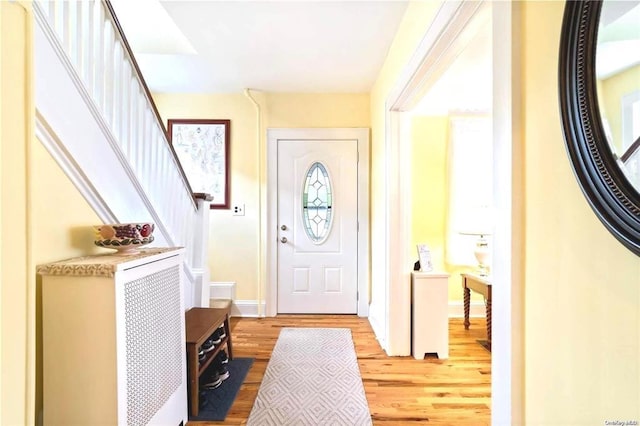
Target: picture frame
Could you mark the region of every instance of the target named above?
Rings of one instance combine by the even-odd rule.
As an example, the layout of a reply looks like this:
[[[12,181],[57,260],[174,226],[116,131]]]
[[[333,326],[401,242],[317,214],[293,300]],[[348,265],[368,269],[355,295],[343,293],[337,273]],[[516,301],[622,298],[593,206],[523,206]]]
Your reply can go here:
[[[211,209],[230,209],[230,120],[224,119],[168,119],[168,138],[179,160],[193,193],[204,193],[212,195]]]
[[[433,267],[430,250],[427,244],[417,244],[416,248],[418,253],[420,266],[420,272],[429,272],[433,271]]]

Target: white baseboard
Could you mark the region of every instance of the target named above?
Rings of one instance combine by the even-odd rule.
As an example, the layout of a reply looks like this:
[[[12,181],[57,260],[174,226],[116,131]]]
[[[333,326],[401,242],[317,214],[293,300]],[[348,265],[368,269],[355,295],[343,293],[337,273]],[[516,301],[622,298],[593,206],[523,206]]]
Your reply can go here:
[[[234,300],[232,302],[230,315],[233,317],[247,317],[245,318],[254,317],[265,317],[265,303],[263,302],[260,314],[258,310],[258,305],[257,301],[251,300]],[[210,299],[214,300],[215,298]]]
[[[259,313],[259,305],[257,301],[253,300],[238,300],[233,302],[232,313],[234,316],[247,317],[265,317],[265,309],[266,305],[264,301],[261,304],[261,308]]]
[[[450,301],[449,304],[448,314],[449,318],[464,318],[464,305],[462,301]],[[485,304],[480,301],[475,301],[470,303],[470,312],[469,316],[473,318],[482,318],[486,317],[486,311]]]
[[[264,317],[266,304],[263,300],[260,310],[258,301],[254,300],[236,300],[236,282],[210,282],[210,299],[227,299],[232,301],[231,310],[231,316],[236,317]]]
[[[210,299],[224,299],[235,300],[235,292],[236,282],[210,282],[209,288],[210,290]]]
[[[265,317],[265,303],[263,300],[261,309],[259,314],[258,307],[258,302],[255,300],[234,300],[235,292],[235,283],[211,283],[211,299],[228,299],[232,300],[231,315],[235,317]],[[464,306],[462,301],[450,301],[448,305],[448,318],[464,318]],[[484,303],[479,301],[475,301],[470,303],[470,318],[483,318],[487,315]]]

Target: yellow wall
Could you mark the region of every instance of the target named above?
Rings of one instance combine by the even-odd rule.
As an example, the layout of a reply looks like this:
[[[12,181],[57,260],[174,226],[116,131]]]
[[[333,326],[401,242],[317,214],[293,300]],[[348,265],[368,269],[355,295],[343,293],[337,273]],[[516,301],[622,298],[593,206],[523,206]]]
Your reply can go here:
[[[433,265],[435,271],[446,271],[444,252],[446,236],[446,215],[448,198],[446,193],[447,179],[447,154],[449,121],[447,116],[441,117],[413,117],[412,124],[412,198],[412,236],[409,249],[417,260],[416,244],[427,243],[430,249]]]
[[[30,208],[33,213],[30,228],[34,239],[30,245],[34,264],[36,265],[73,257],[104,253],[104,249],[99,248],[93,244],[94,238],[93,225],[102,223],[98,217],[39,141],[35,140],[31,145],[29,165],[29,178],[32,184]],[[36,415],[42,408],[42,329],[41,282],[38,276],[36,281],[35,302],[36,330]]]
[[[32,183],[31,209],[35,212],[31,225],[34,234],[33,251],[36,264],[46,263],[77,256],[105,253],[104,249],[98,247],[94,245],[95,234],[92,226],[103,223],[40,142],[36,139],[32,146],[30,154],[30,168],[29,177]]]
[[[524,56],[522,106],[522,135],[525,145],[525,330],[525,417],[528,425],[603,424],[605,420],[640,419],[640,258],[627,250],[605,230],[588,206],[571,171],[564,147],[557,104],[557,55],[563,3],[529,1],[523,4],[521,52]],[[0,69],[0,117],[2,192],[1,252],[2,260],[2,377],[2,424],[33,424],[34,401],[29,391],[37,379],[29,372],[35,353],[35,278],[33,273],[36,263],[82,254],[90,250],[82,227],[98,222],[96,216],[34,139],[29,137],[30,125],[24,102],[31,88],[22,71],[25,48],[20,46],[26,18],[18,3],[0,2],[0,26],[2,62]],[[159,95],[159,106],[165,118],[232,118],[232,147],[241,147],[240,153],[232,148],[233,168],[232,201],[246,203],[247,217],[234,217],[227,211],[212,211],[211,259],[212,279],[220,281],[239,279],[238,298],[254,300],[258,239],[256,206],[260,184],[255,112],[248,100],[239,95]],[[353,95],[353,101],[325,102],[328,95],[266,94],[265,126],[372,126],[372,241],[384,226],[375,211],[384,201],[380,170],[384,162],[384,102],[391,87],[437,9],[437,2],[412,2],[370,97],[370,117],[359,108],[367,95]],[[224,258],[224,250],[233,245],[233,259]]]
[[[266,98],[268,114],[267,119],[267,127],[277,128],[330,127],[370,127],[369,106],[369,94],[319,94],[267,93]]]
[[[371,270],[371,284],[373,289],[381,289],[387,284],[383,282],[385,276],[384,263],[386,256],[386,226],[384,214],[387,206],[385,195],[385,102],[400,73],[415,50],[425,31],[429,26],[439,6],[438,0],[428,2],[410,2],[404,15],[370,95],[371,125],[371,194],[370,203],[371,215],[370,220],[372,265]],[[396,298],[403,298],[398,294],[389,294],[389,300],[375,300],[377,296],[374,292],[372,309],[380,310],[382,305],[387,303],[396,304]],[[403,329],[406,325],[404,316],[391,316],[389,320],[389,329]],[[390,346],[395,343],[390,342]]]
[[[164,120],[179,118],[214,118],[231,120],[231,204],[245,204],[245,216],[233,216],[230,210],[212,210],[209,239],[209,265],[212,282],[237,282],[236,295],[237,300],[257,300],[259,293],[258,287],[261,283],[260,262],[261,247],[260,236],[260,187],[266,188],[265,176],[266,164],[259,165],[266,157],[264,133],[268,127],[369,127],[369,96],[365,94],[306,94],[284,93],[256,93],[252,92],[262,109],[262,137],[258,142],[258,120],[254,104],[243,94],[154,94],[154,100]]]
[[[2,273],[1,290],[1,372],[0,377],[1,411],[0,424],[27,424],[27,383],[29,360],[32,356],[27,349],[29,334],[29,270],[28,242],[25,234],[28,226],[27,215],[27,176],[25,169],[27,158],[26,148],[29,129],[26,96],[29,86],[25,61],[29,50],[27,21],[30,17],[23,7],[14,3],[0,2],[0,109],[1,195],[1,206],[0,249]]]
[[[89,254],[97,250],[93,243],[93,233],[90,226],[99,223],[98,218],[51,157],[33,136],[33,113],[31,73],[31,11],[28,3],[0,2],[0,137],[1,205],[0,248],[2,281],[1,292],[1,337],[2,341],[0,385],[1,402],[0,425],[17,425],[34,424],[42,406],[41,333],[40,293],[35,273],[36,265],[60,259]]]
[[[522,31],[521,51],[523,55],[522,136],[525,146],[525,186],[523,190],[526,217],[524,254],[525,276],[525,323],[523,331],[525,342],[525,417],[527,425],[603,424],[607,420],[640,418],[640,264],[640,258],[626,249],[609,234],[590,209],[572,173],[564,145],[557,103],[557,58],[561,23],[564,6],[562,2],[528,1],[522,3],[522,22],[514,22]],[[375,172],[384,166],[384,103],[392,85],[431,18],[428,8],[438,6],[431,3],[411,3],[371,95],[373,152],[372,157],[372,204],[374,253],[377,232],[383,232],[376,212],[384,203],[382,182]]]
[[[447,170],[448,158],[449,116],[415,116],[412,121],[412,201],[411,240],[409,250],[417,259],[416,244],[427,243],[431,252],[434,270],[448,272],[450,276],[449,287],[449,301],[454,302],[461,302],[463,298],[460,273],[472,271],[473,267],[454,265],[447,262],[445,254],[447,227],[446,217],[448,208],[448,174]],[[472,292],[472,301],[483,301],[482,296]]]
[[[525,393],[526,421],[528,425],[563,425],[604,424],[605,420],[639,420],[640,413],[640,259],[615,240],[598,220],[588,205],[571,170],[564,144],[557,101],[557,56],[563,9],[563,2],[529,1],[523,4],[522,39],[521,50],[524,54],[523,81],[523,135],[525,143],[525,211],[526,215],[525,242]]]
[[[604,108],[606,112],[606,117],[610,125],[614,146],[616,146],[618,155],[622,155],[622,119],[621,100],[623,96],[638,90],[640,90],[640,65],[637,65],[611,77],[598,82],[599,89],[598,94],[600,104],[604,103]]]
[[[259,222],[258,147],[256,140],[256,120],[254,108],[248,99],[242,94],[200,95],[196,94],[155,94],[154,99],[163,120],[183,118],[206,119],[231,119],[231,125],[231,198],[231,204],[245,204],[245,216],[232,216],[231,210],[211,210],[209,236],[209,264],[211,281],[237,281],[236,298],[241,299],[257,299],[255,289],[259,279],[259,243],[258,226]]]

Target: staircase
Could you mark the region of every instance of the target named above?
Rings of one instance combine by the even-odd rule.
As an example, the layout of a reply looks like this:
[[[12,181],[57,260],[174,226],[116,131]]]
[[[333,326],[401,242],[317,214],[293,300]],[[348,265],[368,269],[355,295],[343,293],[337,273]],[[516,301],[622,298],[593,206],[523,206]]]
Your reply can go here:
[[[36,116],[36,135],[95,211],[104,223],[152,221],[156,224],[154,246],[181,246],[186,248],[184,269],[186,308],[209,305],[207,256],[209,216],[209,200],[195,198],[173,149],[168,141],[165,128],[109,3],[103,0],[61,1],[36,0],[33,4],[34,24],[34,68]]]

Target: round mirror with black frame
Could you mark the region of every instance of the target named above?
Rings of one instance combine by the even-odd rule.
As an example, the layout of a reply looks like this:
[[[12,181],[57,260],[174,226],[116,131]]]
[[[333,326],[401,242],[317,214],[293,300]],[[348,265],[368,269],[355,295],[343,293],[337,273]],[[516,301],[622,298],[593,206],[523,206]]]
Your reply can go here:
[[[640,255],[640,192],[634,185],[632,174],[628,173],[624,162],[613,147],[606,124],[608,120],[602,118],[601,104],[598,100],[598,84],[596,72],[596,54],[603,1],[599,0],[566,1],[561,37],[559,57],[559,89],[560,105],[564,136],[569,157],[580,187],[597,216],[612,234],[635,254]],[[626,157],[640,155],[640,150],[626,153]]]

